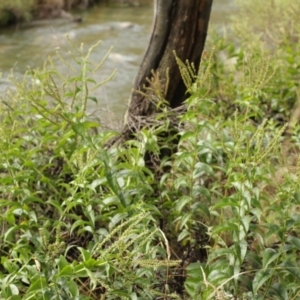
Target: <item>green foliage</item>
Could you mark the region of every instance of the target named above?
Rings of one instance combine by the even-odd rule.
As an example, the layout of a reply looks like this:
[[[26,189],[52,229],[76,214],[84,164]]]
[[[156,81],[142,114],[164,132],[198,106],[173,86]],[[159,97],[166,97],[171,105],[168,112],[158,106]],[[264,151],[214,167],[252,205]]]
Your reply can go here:
[[[298,19],[300,8],[300,3],[290,0],[286,1],[280,0],[268,0],[263,2],[259,1],[238,1],[238,12],[232,17],[232,21],[223,32],[212,30],[208,43],[209,47],[215,47],[213,60],[210,61],[211,80],[206,87],[210,89],[210,97],[214,97],[218,102],[219,113],[227,118],[229,112],[236,108],[236,102],[247,93],[251,102],[255,101],[261,110],[256,112],[256,121],[262,122],[262,118],[271,118],[280,122],[282,126],[289,121],[289,126],[294,126],[299,115],[299,63],[300,59],[299,36],[300,29]],[[253,98],[252,88],[256,89],[256,96]],[[208,63],[204,61],[204,66]]]
[[[167,285],[167,271],[179,263],[171,260],[167,241],[150,213],[160,215],[151,200],[153,192],[151,173],[145,166],[141,149],[130,143],[124,148],[105,149],[106,142],[117,133],[110,131],[101,131],[101,122],[86,113],[87,101],[97,101],[92,95],[93,89],[109,80],[113,75],[98,84],[92,78],[92,74],[98,70],[104,60],[96,67],[90,65],[88,59],[92,49],[85,54],[82,46],[78,51],[73,45],[73,56],[79,68],[69,66],[69,62],[60,57],[62,62],[71,68],[72,77],[66,77],[56,72],[53,62],[49,60],[41,70],[34,70],[25,75],[22,81],[14,80],[15,89],[6,93],[1,109],[2,124],[0,132],[1,136],[0,181],[1,205],[1,264],[0,283],[2,287],[0,297],[6,299],[100,299],[131,299],[152,298],[156,295],[170,294],[171,299],[177,296],[158,287]]]
[[[42,69],[29,72],[22,81],[13,79],[15,88],[6,92],[1,105],[0,150],[0,204],[1,208],[0,257],[0,298],[7,299],[251,299],[298,299],[300,292],[299,252],[300,248],[300,180],[298,95],[299,91],[299,41],[287,38],[291,35],[298,37],[300,32],[296,24],[292,29],[284,25],[287,17],[300,15],[288,13],[291,9],[300,12],[298,4],[288,1],[280,25],[265,29],[268,13],[273,19],[283,10],[282,1],[268,1],[277,8],[273,11],[264,6],[254,29],[250,24],[251,16],[241,14],[243,35],[238,34],[234,26],[230,30],[237,33],[232,43],[218,33],[211,34],[215,49],[208,58],[204,58],[199,73],[191,63],[183,63],[176,57],[185,84],[190,94],[183,113],[179,115],[169,110],[162,99],[159,113],[130,140],[121,145],[110,145],[109,141],[119,133],[102,129],[101,121],[87,112],[88,101],[98,101],[93,96],[93,89],[111,79],[112,75],[98,85],[93,79],[93,73],[100,69],[105,57],[96,68],[87,61],[92,50],[73,47],[72,57],[78,65],[72,68],[66,58],[60,61],[70,67],[70,77],[58,74],[52,60],[48,61]],[[241,12],[254,13],[261,2],[241,3]],[[246,30],[263,33],[250,41]],[[270,44],[269,33],[273,38],[277,44]],[[177,117],[178,128],[173,127]]]
[[[207,260],[190,264],[187,268],[188,277],[185,283],[187,293],[194,299],[233,299],[297,299],[299,295],[299,196],[299,146],[298,142],[299,128],[299,115],[298,111],[299,99],[299,38],[300,30],[296,20],[300,10],[300,6],[293,1],[241,1],[239,13],[233,21],[231,29],[235,38],[231,44],[220,33],[214,32],[210,41],[216,48],[211,57],[202,62],[202,75],[184,71],[185,67],[181,64],[182,73],[191,75],[189,89],[194,92],[188,101],[189,108],[187,114],[182,119],[189,130],[182,133],[179,154],[184,156],[183,166],[193,175],[197,166],[207,164],[209,168],[196,170],[196,174],[201,174],[200,189],[205,190],[197,202],[197,194],[191,194],[184,204],[188,217],[178,211],[178,220],[184,219],[187,229],[180,226],[180,236],[199,246],[200,240],[196,240],[195,224],[205,224],[209,242],[204,245],[207,252]],[[184,193],[193,191],[199,183],[190,176],[181,182],[176,176],[173,182],[180,181]],[[198,201],[207,204],[205,209],[196,206]],[[177,168],[173,174],[180,174]],[[180,152],[184,145],[184,155]]]

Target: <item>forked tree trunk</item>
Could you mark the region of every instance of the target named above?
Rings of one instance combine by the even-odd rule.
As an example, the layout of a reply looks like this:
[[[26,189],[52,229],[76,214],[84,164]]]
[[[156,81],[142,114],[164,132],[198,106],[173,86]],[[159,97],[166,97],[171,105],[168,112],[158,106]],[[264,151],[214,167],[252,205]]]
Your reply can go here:
[[[169,104],[171,108],[175,108],[181,105],[186,98],[186,89],[180,74],[174,55],[175,50],[177,55],[183,62],[187,60],[199,67],[199,65],[206,38],[212,3],[213,0],[154,0],[155,6],[154,21],[150,41],[142,62],[139,72],[135,80],[125,120],[125,130],[128,130],[128,123],[134,123],[137,117],[146,117],[152,115],[156,110],[157,96],[153,90],[159,88],[162,96]],[[152,83],[148,80],[152,78]]]

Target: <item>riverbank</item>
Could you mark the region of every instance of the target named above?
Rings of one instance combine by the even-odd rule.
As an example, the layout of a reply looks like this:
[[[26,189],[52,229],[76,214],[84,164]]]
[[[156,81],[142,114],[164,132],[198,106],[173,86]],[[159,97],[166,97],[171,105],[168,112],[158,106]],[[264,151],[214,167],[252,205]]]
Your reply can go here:
[[[0,3],[0,27],[27,22],[32,20],[60,18],[66,18],[72,21],[80,22],[81,18],[70,13],[71,10],[85,10],[94,5],[101,3],[105,3],[108,5],[125,5],[138,6],[148,1],[146,0],[25,0],[21,1],[17,0],[2,0]]]

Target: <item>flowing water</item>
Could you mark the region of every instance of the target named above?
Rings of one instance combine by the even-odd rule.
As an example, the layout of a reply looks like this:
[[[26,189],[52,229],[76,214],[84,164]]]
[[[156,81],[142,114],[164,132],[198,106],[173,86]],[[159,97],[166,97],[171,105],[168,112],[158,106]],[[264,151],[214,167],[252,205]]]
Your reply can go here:
[[[153,18],[153,8],[150,0],[150,4],[137,7],[115,7],[100,5],[82,13],[83,23],[74,23],[63,19],[40,21],[35,21],[18,29],[12,28],[4,30],[0,28],[0,71],[3,75],[0,79],[0,92],[9,84],[6,79],[13,67],[15,76],[21,76],[29,68],[41,67],[49,55],[54,57],[57,50],[63,54],[70,51],[70,45],[66,37],[67,34],[71,41],[78,46],[83,43],[87,49],[101,39],[101,44],[92,54],[90,58],[92,65],[96,66],[101,60],[110,47],[114,46],[112,52],[99,71],[95,74],[94,79],[99,83],[117,69],[115,78],[97,90],[92,92],[92,96],[97,98],[99,104],[90,103],[89,108],[90,112],[96,110],[98,115],[107,117],[110,110],[117,118],[121,119],[126,108],[132,84],[148,42]],[[223,26],[226,22],[231,11],[232,0],[215,0],[213,5],[210,26]],[[68,69],[55,57],[53,61],[58,63],[58,70],[64,73]]]

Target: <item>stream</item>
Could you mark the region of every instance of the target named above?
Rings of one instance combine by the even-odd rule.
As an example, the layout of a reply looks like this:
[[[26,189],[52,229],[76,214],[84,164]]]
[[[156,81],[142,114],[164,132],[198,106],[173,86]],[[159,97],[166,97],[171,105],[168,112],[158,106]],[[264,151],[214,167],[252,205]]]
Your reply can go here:
[[[97,82],[104,80],[117,68],[117,73],[111,81],[92,92],[92,96],[97,98],[98,104],[90,102],[87,110],[91,112],[96,110],[99,117],[103,116],[107,119],[121,120],[125,111],[134,78],[137,72],[150,36],[153,14],[152,1],[147,5],[136,7],[121,7],[101,5],[80,13],[83,19],[83,23],[74,23],[64,19],[34,21],[22,26],[18,30],[14,28],[0,29],[0,71],[2,78],[0,76],[0,91],[4,90],[9,84],[7,78],[13,68],[14,75],[21,78],[25,71],[29,68],[41,67],[48,56],[52,56],[54,61],[57,65],[58,70],[63,73],[67,72],[67,68],[55,55],[57,50],[65,57],[66,53],[70,51],[71,47],[66,37],[68,35],[71,41],[78,47],[83,43],[86,51],[101,39],[101,45],[96,48],[90,57],[90,61],[93,66],[97,65],[112,45],[113,50],[103,65],[92,78]],[[210,26],[225,26],[234,0],[214,0],[210,22]]]

